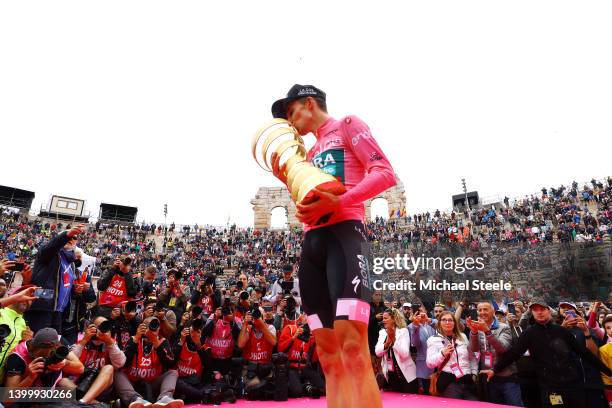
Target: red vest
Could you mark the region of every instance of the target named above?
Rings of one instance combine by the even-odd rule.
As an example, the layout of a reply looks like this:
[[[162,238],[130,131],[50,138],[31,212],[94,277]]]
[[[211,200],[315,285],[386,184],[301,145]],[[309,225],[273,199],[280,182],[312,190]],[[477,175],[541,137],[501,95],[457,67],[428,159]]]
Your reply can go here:
[[[213,313],[213,297],[210,295],[202,295],[202,296],[199,303],[203,310],[203,313],[209,315]]]
[[[243,358],[249,362],[266,364],[271,362],[272,351],[273,347],[270,343],[265,340],[263,332],[253,328],[251,328],[248,341],[243,350]]]
[[[308,355],[311,347],[314,347],[314,336],[311,335],[309,342],[305,343],[298,339],[294,340],[290,347],[286,352],[291,368],[303,368],[308,361]],[[283,339],[283,343],[293,336],[298,328],[296,325],[289,325],[284,327],[282,333]]]
[[[110,363],[110,357],[108,351],[106,347],[104,347],[104,351],[99,351],[95,349],[88,349],[86,345],[82,350],[80,357],[80,360],[83,364],[85,368],[96,369],[101,369],[105,365]]]
[[[130,367],[129,367],[127,372],[129,380],[133,382],[144,381],[149,382],[160,376],[163,372],[163,368],[156,351],[152,346],[149,353],[145,354],[144,350],[143,341],[141,340],[138,345],[137,355],[133,359]]]
[[[105,290],[100,293],[99,301],[99,305],[105,305],[113,307],[118,306],[122,302],[128,300],[127,292],[126,288],[125,277],[120,276],[119,274],[115,274],[112,278],[109,287]]]
[[[203,364],[197,351],[190,351],[185,343],[183,345],[179,354],[178,359],[177,369],[180,377],[186,377],[194,375],[200,377],[203,369]]]
[[[235,343],[232,334],[232,329],[230,323],[227,323],[220,319],[215,322],[215,324],[212,335],[206,339],[206,345],[210,347],[212,357],[216,359],[226,359],[232,357]]]

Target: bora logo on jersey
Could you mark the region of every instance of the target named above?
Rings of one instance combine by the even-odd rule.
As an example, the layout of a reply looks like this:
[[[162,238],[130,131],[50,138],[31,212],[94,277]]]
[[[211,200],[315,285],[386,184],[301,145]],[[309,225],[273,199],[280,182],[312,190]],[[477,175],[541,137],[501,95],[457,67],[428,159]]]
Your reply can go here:
[[[326,173],[334,176],[343,183],[345,182],[344,165],[344,149],[331,149],[321,152],[312,158],[312,164]]]

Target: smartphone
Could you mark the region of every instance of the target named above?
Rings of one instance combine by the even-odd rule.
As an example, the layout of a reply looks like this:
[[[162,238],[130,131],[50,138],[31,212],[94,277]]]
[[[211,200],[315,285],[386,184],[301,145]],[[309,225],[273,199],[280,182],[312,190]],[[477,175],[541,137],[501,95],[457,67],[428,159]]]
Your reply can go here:
[[[54,294],[54,290],[52,289],[44,289],[40,288],[35,290],[34,295],[39,298],[42,299],[53,299]]]
[[[512,303],[510,303],[507,305],[508,313],[512,314],[516,314],[516,309],[514,304]]]
[[[26,263],[20,262],[16,262],[10,269],[10,270],[15,271],[23,271],[25,264]]]
[[[469,311],[468,309],[468,314],[472,321],[478,321],[478,311],[475,309],[470,309]]]
[[[577,316],[574,310],[569,310],[565,312],[566,316],[567,317],[572,318],[576,318]]]

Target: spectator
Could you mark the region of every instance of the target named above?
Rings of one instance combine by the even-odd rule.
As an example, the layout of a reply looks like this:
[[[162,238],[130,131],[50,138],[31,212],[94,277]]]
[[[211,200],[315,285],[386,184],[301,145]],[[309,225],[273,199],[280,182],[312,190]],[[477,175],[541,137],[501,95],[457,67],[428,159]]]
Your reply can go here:
[[[46,327],[51,327],[60,332],[62,331],[62,314],[69,304],[72,291],[72,285],[75,278],[76,262],[75,249],[78,235],[83,233],[85,229],[85,224],[78,224],[71,229],[61,233],[39,249],[34,266],[31,283],[46,290],[46,295],[34,301],[25,317],[34,332]]]
[[[477,308],[479,321],[472,321],[469,316],[466,321],[466,325],[470,330],[470,348],[478,353],[480,370],[491,369],[499,356],[506,352],[511,346],[512,337],[509,326],[498,321],[494,316],[494,308],[491,302],[479,302]],[[510,365],[491,381],[487,383],[487,393],[489,401],[494,403],[517,406],[524,406],[521,397],[521,391],[517,375],[516,365]]]
[[[391,390],[395,392],[417,393],[418,389],[418,383],[416,373],[416,366],[411,357],[410,350],[411,345],[417,347],[419,339],[411,334],[407,327],[406,322],[401,312],[396,309],[387,309],[383,314],[383,324],[384,328],[380,330],[378,339],[375,350],[378,357],[382,357],[382,372]]]
[[[471,400],[477,400],[474,390],[474,382],[473,377],[478,371],[477,367],[478,362],[474,357],[473,351],[467,338],[459,329],[459,325],[452,312],[446,310],[440,316],[437,327],[438,335],[430,337],[427,341],[427,366],[431,368],[438,368],[441,372],[437,385],[440,395],[444,397]]]
[[[433,369],[428,367],[426,363],[427,353],[427,342],[430,337],[435,335],[436,331],[433,325],[434,324],[432,320],[428,318],[426,313],[420,312],[421,313],[414,315],[411,323],[408,327],[414,339],[414,345],[416,348],[416,374],[424,394],[429,395],[430,377],[433,373]]]
[[[612,371],[608,368],[589,351],[577,341],[575,337],[567,330],[556,324],[552,323],[551,310],[545,302],[537,300],[531,303],[530,308],[536,323],[523,331],[516,344],[500,357],[492,370],[483,370],[487,375],[489,379],[518,359],[528,350],[535,363],[541,390],[542,401],[546,404],[555,405],[563,404],[569,407],[582,407],[601,406],[602,401],[589,401],[583,386],[583,376],[579,361],[575,356],[579,356],[589,361],[603,373],[612,376]]]

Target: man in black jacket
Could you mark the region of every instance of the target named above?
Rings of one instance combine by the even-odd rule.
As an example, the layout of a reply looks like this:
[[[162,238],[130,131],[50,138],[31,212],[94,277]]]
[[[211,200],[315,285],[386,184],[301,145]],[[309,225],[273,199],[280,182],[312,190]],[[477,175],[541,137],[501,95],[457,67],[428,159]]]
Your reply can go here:
[[[62,314],[69,305],[76,268],[79,266],[74,251],[76,244],[76,236],[85,231],[85,224],[78,224],[69,230],[61,232],[39,249],[35,262],[32,275],[31,283],[45,290],[43,294],[36,300],[32,304],[29,311],[25,315],[25,319],[28,323],[30,328],[35,332],[45,327],[51,327],[61,334],[62,328]]]
[[[113,308],[120,307],[121,304],[133,298],[137,295],[138,289],[131,272],[131,263],[132,259],[128,256],[125,256],[121,259],[116,259],[112,267],[106,270],[97,282],[97,286],[99,294],[98,305],[98,314],[110,319]]]
[[[583,373],[579,357],[590,362],[595,368],[608,375],[612,375],[612,371],[595,356],[576,340],[572,333],[551,321],[551,310],[545,302],[537,301],[529,305],[536,323],[522,332],[517,341],[508,351],[501,356],[492,370],[481,370],[490,378],[518,359],[528,350],[535,364],[537,374],[540,385],[543,407],[559,406],[577,408],[588,407],[587,396],[583,386]]]

